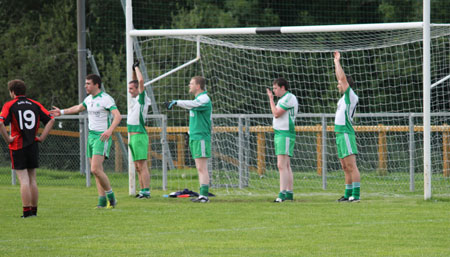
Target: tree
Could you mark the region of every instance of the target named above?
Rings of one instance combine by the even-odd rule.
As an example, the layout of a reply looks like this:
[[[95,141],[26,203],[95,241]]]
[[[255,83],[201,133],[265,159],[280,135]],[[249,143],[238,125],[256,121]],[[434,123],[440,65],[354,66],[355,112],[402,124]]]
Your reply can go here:
[[[40,101],[49,109],[52,105],[65,104],[63,105],[74,104],[77,99],[71,96],[78,94],[77,77],[77,61],[76,20],[74,15],[76,6],[69,0],[62,1],[26,1],[21,10],[12,12],[8,22],[9,26],[4,30],[0,42],[0,47],[5,50],[0,53],[0,58],[4,61],[0,62],[0,72],[5,75],[0,78],[0,85],[6,85],[7,81],[16,78],[24,80],[27,85],[27,95]],[[1,94],[0,99],[3,103],[9,99],[8,94]]]

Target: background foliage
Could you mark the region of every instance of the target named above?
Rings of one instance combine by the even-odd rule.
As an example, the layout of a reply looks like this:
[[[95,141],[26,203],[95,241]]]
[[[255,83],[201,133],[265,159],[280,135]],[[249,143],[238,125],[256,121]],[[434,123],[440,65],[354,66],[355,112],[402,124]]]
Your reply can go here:
[[[23,79],[28,85],[28,96],[40,101],[49,109],[51,105],[64,106],[78,104],[76,0],[23,0],[18,4],[11,0],[0,0],[0,50],[0,84],[6,88],[7,81],[17,78]],[[422,1],[410,0],[340,0],[332,1],[328,0],[302,1],[287,0],[283,1],[257,0],[169,0],[163,1],[133,0],[135,28],[199,28],[222,27],[277,26],[395,22],[418,21],[422,19]],[[122,113],[126,113],[126,94],[122,88],[125,83],[125,58],[124,15],[121,0],[86,0],[87,47],[92,51],[108,92],[115,97]],[[450,22],[450,7],[445,0],[431,0],[431,22],[442,23]],[[9,94],[0,94],[0,103],[9,100]],[[92,71],[88,65],[88,74]]]

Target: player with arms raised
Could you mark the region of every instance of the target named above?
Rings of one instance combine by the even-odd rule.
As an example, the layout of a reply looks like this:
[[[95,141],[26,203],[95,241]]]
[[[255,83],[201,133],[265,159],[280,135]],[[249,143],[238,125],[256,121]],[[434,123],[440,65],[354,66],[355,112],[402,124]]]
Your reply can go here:
[[[338,83],[337,87],[339,91],[343,96],[339,99],[335,119],[335,128],[337,149],[342,168],[345,174],[345,194],[337,202],[360,202],[360,174],[356,162],[356,154],[358,154],[354,129],[352,125],[353,119],[358,101],[358,97],[352,89],[353,81],[351,77],[346,75],[340,63],[340,53],[336,51],[334,55],[335,72]]]
[[[138,176],[141,189],[135,197],[141,199],[150,198],[150,176],[147,163],[148,148],[149,142],[148,136],[145,127],[145,115],[147,114],[149,106],[151,102],[146,93],[144,85],[144,80],[141,72],[139,68],[139,62],[135,62],[132,67],[133,69],[133,80],[128,83],[128,91],[131,95],[131,99],[128,111],[127,128],[130,135],[130,139],[129,144],[132,156]]]

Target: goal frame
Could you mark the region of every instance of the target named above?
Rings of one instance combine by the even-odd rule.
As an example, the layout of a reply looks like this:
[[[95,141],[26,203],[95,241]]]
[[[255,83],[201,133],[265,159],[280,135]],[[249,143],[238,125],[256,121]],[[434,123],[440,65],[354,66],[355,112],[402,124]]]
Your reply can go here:
[[[163,29],[141,30],[134,29],[132,19],[132,0],[126,0],[125,10],[126,22],[126,52],[127,82],[132,79],[132,67],[134,56],[134,42],[136,37],[151,36],[174,36],[189,35],[193,36],[206,35],[256,34],[297,33],[327,32],[346,31],[362,31],[385,30],[414,29],[422,29],[423,39],[423,122],[424,130],[423,134],[424,142],[423,162],[424,166],[424,200],[430,199],[432,195],[431,184],[431,122],[430,115],[431,75],[430,71],[431,67],[430,10],[430,0],[423,0],[423,20],[419,22],[393,23],[367,24],[345,25],[300,26],[276,27],[225,28],[189,29]],[[129,195],[135,194],[135,174],[134,163],[130,157],[128,161],[129,173]],[[197,58],[191,61],[192,63],[198,61],[201,57],[198,49]],[[130,103],[130,95],[128,92],[127,103],[127,107]],[[441,83],[450,78],[448,75],[447,77],[439,81]],[[177,67],[171,73],[183,68]]]

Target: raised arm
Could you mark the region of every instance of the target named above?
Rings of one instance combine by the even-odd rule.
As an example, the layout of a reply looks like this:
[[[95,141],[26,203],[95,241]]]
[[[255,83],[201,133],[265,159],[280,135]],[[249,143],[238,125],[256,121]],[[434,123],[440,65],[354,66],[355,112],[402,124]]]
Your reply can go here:
[[[132,68],[133,70],[132,79],[134,80],[138,80],[138,88],[139,94],[145,91],[144,83],[144,79],[139,67],[139,63],[140,64],[138,60],[136,60],[133,64]]]
[[[336,78],[339,84],[340,84],[345,87],[349,86],[348,85],[347,79],[344,71],[340,63],[340,53],[337,51],[335,51],[334,54],[334,58],[335,70]]]
[[[63,109],[59,109],[59,108],[54,106],[52,107],[53,109],[49,111],[51,115],[56,117],[67,114],[76,114],[81,112],[85,110],[86,109],[82,103],[81,104],[73,106],[69,108]]]
[[[138,86],[139,94],[140,94],[145,91],[144,83],[144,79],[142,74],[139,68],[140,67],[136,67],[134,72],[136,75],[138,82]]]

